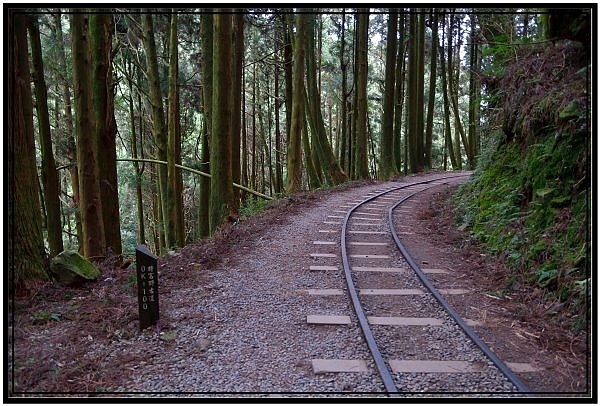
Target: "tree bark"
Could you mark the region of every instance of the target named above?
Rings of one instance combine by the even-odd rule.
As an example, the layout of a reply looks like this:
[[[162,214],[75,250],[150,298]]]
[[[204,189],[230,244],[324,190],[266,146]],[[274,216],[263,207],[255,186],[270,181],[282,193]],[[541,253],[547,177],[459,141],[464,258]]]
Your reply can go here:
[[[46,221],[47,235],[50,255],[55,256],[63,251],[61,209],[59,196],[60,190],[58,176],[52,146],[52,142],[48,109],[47,91],[44,72],[39,28],[36,16],[31,16],[28,25],[31,44],[32,66],[32,75],[35,86],[35,94],[38,122],[42,166],[41,175],[46,212]]]
[[[352,157],[350,148],[351,147],[348,114],[348,96],[349,96],[347,88],[348,84],[348,65],[345,56],[346,43],[345,38],[345,29],[346,21],[345,8],[342,12],[340,28],[340,69],[342,74],[341,91],[341,117],[340,124],[341,128],[340,153],[340,164],[350,179],[352,176]]]
[[[8,31],[10,40],[9,53],[9,64],[10,70],[8,95],[10,102],[8,121],[9,134],[8,138],[9,196],[9,211],[8,217],[10,224],[8,257],[9,261],[9,280],[12,281],[9,292],[14,298],[15,289],[32,287],[47,279],[44,269],[44,261],[45,253],[41,225],[42,220],[37,185],[32,103],[26,27],[26,15],[15,13],[9,10],[8,21]]]
[[[114,86],[112,74],[112,58],[111,53],[112,47],[111,14],[90,14],[90,48],[93,67],[92,71],[93,101],[95,129],[95,151],[97,158],[98,172],[105,244],[107,252],[120,256],[122,251],[117,174],[116,165],[116,135],[117,129],[114,114]]]
[[[287,173],[286,192],[290,194],[298,192],[302,189],[302,131],[304,124],[304,57],[305,53],[304,48],[304,41],[306,29],[305,18],[305,14],[300,13],[296,15],[296,36],[294,49],[293,68],[292,107],[291,124],[287,152]]]
[[[172,228],[173,237],[172,243],[180,247],[185,246],[185,234],[183,212],[182,181],[181,171],[174,165],[181,164],[181,137],[179,129],[179,109],[178,78],[178,43],[177,39],[178,25],[178,16],[174,9],[171,15],[169,39],[169,92],[168,115],[167,172],[168,184],[167,191],[169,222]]]
[[[145,48],[149,91],[152,121],[152,131],[156,145],[157,151],[157,159],[168,161],[167,152],[167,132],[165,128],[164,113],[158,68],[158,64],[154,34],[153,19],[151,14],[142,14],[142,25],[144,33],[143,43]],[[165,243],[167,248],[172,246],[173,226],[169,221],[168,212],[169,205],[167,199],[168,171],[167,167],[160,166],[157,170],[158,172],[158,189],[160,200],[160,214],[159,219],[161,219],[160,228],[164,237]]]
[[[408,60],[408,75],[407,98],[407,106],[408,132],[407,136],[408,146],[408,153],[409,169],[412,174],[418,172],[418,149],[417,145],[418,139],[418,130],[419,110],[417,93],[418,91],[418,49],[419,45],[418,34],[418,14],[410,14]]]
[[[307,102],[307,109],[310,116],[311,132],[314,136],[315,141],[311,147],[316,151],[320,165],[327,181],[331,185],[337,185],[347,180],[346,174],[342,171],[329,143],[321,110],[321,99],[316,76],[317,70],[315,50],[315,22],[316,14],[306,14],[307,21],[306,40],[307,49],[306,54],[307,74],[306,72]]]
[[[454,114],[455,120],[456,137],[457,139],[455,143],[458,168],[462,170],[462,163],[460,151],[460,141],[462,141],[467,157],[469,163],[473,162],[474,158],[471,154],[471,149],[463,127],[458,106],[458,86],[460,71],[460,55],[457,50],[456,56],[457,61],[453,63],[452,30],[454,18],[451,14],[448,30],[449,45],[448,62],[448,69],[447,67],[450,106]],[[456,80],[454,71],[456,68]]]
[[[233,84],[231,88],[232,93],[232,179],[234,183],[240,183],[241,173],[240,159],[241,127],[242,116],[244,107],[241,102],[244,52],[244,15],[239,8],[233,18],[233,72],[232,76]],[[239,217],[240,197],[240,190],[234,187],[233,192],[233,198],[231,211],[234,218]]]
[[[129,96],[130,129],[132,154],[133,158],[138,158],[139,156],[143,156],[143,142],[141,141],[141,137],[143,133],[141,127],[139,133],[140,135],[140,155],[138,155],[137,140],[137,135],[135,119],[134,96],[133,80],[135,76],[135,69],[131,60],[128,57],[125,62],[128,71],[127,80]],[[135,173],[136,181],[136,199],[137,213],[138,235],[138,244],[146,244],[145,225],[142,192],[142,182],[143,166],[141,169],[138,161],[132,162]],[[141,102],[139,107],[141,110]]]
[[[369,178],[368,161],[367,114],[367,73],[368,75],[367,56],[368,32],[369,18],[368,9],[358,9],[356,17],[357,21],[356,36],[356,52],[355,56],[356,60],[355,64],[356,76],[356,103],[354,107],[356,117],[355,120],[356,126],[355,130],[356,134],[355,165],[355,178],[360,179],[364,179]]]
[[[470,169],[475,169],[477,155],[479,148],[479,139],[478,135],[480,104],[480,90],[479,83],[476,76],[479,70],[479,51],[477,42],[476,27],[475,20],[471,16],[471,24],[469,62],[470,62],[469,77],[469,115],[468,142],[471,151],[469,155],[471,159],[469,162]],[[528,27],[525,25],[525,30]]]
[[[417,79],[416,92],[417,108],[416,135],[417,169],[418,173],[424,169],[425,154],[424,149],[425,144],[424,123],[424,53],[425,43],[424,39],[425,29],[425,16],[422,14],[418,15],[417,34]]]
[[[202,53],[201,64],[203,81],[202,82],[202,108],[204,116],[205,127],[201,142],[201,160],[200,169],[206,173],[210,173],[210,143],[212,131],[212,78],[213,68],[212,64],[213,58],[213,15],[208,13],[201,14],[201,41]],[[210,194],[210,179],[202,176],[199,181],[200,185],[200,194],[198,214],[199,228],[199,236],[206,237],[210,235],[209,220]]]
[[[453,145],[450,121],[450,110],[448,96],[449,89],[447,82],[447,76],[445,58],[445,53],[443,47],[440,47],[439,55],[441,72],[440,73],[442,89],[444,112],[444,124],[445,128],[444,132],[445,140],[445,147],[450,159],[453,170],[458,170],[458,165],[457,159]],[[445,43],[444,37],[441,43]],[[444,21],[444,16],[441,20]]]
[[[278,44],[275,40],[274,44],[277,60],[274,69],[274,91],[275,95],[274,106],[275,142],[275,175],[274,190],[277,195],[281,194],[283,190],[283,167],[281,159],[282,143],[282,138],[280,122],[280,107],[282,104],[282,99],[280,96],[281,91],[280,88],[280,53],[277,48]],[[282,40],[283,36],[281,36]]]
[[[405,93],[405,45],[405,30],[405,14],[401,13],[399,18],[400,22],[399,34],[398,53],[396,67],[396,92],[394,128],[394,153],[397,172],[402,172],[403,170],[402,164],[406,162],[403,158],[402,139],[403,110]]]
[[[88,19],[88,14],[72,14],[72,34],[73,76],[75,91],[75,108],[76,118],[75,129],[77,136],[77,158],[79,174],[79,184],[83,237],[83,252],[85,257],[95,259],[103,256],[105,252],[104,227],[102,217],[102,209],[96,152],[96,135],[92,111],[93,107],[92,68]]]
[[[54,19],[54,31],[56,36],[58,64],[61,72],[60,83],[62,90],[65,114],[66,151],[65,156],[76,165],[69,166],[70,182],[72,193],[72,205],[75,209],[74,211],[77,236],[77,242],[80,249],[80,253],[83,253],[83,234],[81,220],[81,216],[79,192],[79,175],[78,168],[76,164],[76,149],[72,109],[72,100],[70,87],[70,83],[67,78],[67,65],[65,49],[65,43],[62,30],[61,13],[59,12],[53,15]]]
[[[232,94],[231,87],[233,54],[232,49],[233,31],[231,14],[225,13],[213,15],[213,81],[211,155],[211,173],[210,228],[211,235],[227,220],[233,205],[232,167]],[[230,11],[221,9],[218,11]]]
[[[389,179],[397,174],[396,165],[394,158],[394,134],[393,130],[394,122],[395,79],[397,37],[397,33],[398,15],[396,11],[390,11],[387,30],[386,60],[385,65],[385,86],[383,106],[383,113],[380,143],[380,163],[379,178],[385,180]]]
[[[436,89],[437,67],[438,32],[437,34],[438,26],[437,14],[432,10],[431,16],[432,20],[432,36],[430,68],[430,73],[429,92],[427,114],[425,137],[425,166],[430,169],[432,168],[432,152],[433,130],[433,124]]]

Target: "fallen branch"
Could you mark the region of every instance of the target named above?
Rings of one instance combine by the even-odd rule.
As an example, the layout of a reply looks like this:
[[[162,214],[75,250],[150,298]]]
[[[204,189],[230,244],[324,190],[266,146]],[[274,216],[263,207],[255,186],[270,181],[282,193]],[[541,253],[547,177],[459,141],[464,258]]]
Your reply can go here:
[[[152,159],[140,158],[119,158],[115,160],[118,161],[142,162],[162,164],[163,165],[169,164],[165,161]],[[258,197],[268,200],[273,200],[273,198],[271,197],[243,186],[233,182],[233,187],[243,190]],[[183,166],[184,165],[175,164],[176,167],[205,177],[211,178],[211,174],[206,173],[195,169]],[[76,162],[69,162],[71,163],[58,167],[57,166],[57,170],[64,169],[77,164]]]

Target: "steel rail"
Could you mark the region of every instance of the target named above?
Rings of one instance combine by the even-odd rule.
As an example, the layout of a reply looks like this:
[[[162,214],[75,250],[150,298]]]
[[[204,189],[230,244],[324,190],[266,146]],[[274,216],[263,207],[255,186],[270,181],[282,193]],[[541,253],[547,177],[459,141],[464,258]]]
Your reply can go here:
[[[396,231],[393,216],[394,209],[417,194],[429,188],[412,193],[403,198],[393,205],[388,211],[388,221],[392,235],[398,248],[408,263],[423,283],[432,294],[459,326],[469,337],[520,392],[531,393],[531,392],[514,373],[488,346],[474,331],[443,297],[429,280],[416,262],[411,256],[406,248],[400,240]]]
[[[347,251],[346,239],[346,235],[349,219],[352,213],[362,205],[391,192],[396,191],[417,185],[424,184],[454,178],[468,176],[464,174],[459,175],[444,177],[423,181],[415,182],[390,189],[377,194],[364,200],[353,207],[347,212],[342,224],[341,241],[341,252],[342,260],[346,282],[353,305],[356,314],[364,337],[385,387],[386,391],[390,397],[399,397],[399,392],[394,381],[392,374],[386,364],[376,343],[368,321],[361,304],[351,276],[352,269],[349,263]]]

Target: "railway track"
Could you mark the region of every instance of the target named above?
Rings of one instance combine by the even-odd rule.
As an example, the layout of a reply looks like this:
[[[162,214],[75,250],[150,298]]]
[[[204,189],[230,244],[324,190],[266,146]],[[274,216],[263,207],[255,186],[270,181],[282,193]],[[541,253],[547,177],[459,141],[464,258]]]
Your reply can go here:
[[[308,324],[350,324],[356,319],[373,360],[353,359],[312,359],[314,373],[338,373],[367,371],[372,364],[376,367],[382,382],[382,390],[392,397],[413,393],[525,393],[530,392],[514,372],[528,372],[528,364],[506,364],[477,336],[472,327],[477,321],[463,319],[448,303],[444,296],[466,293],[464,289],[435,286],[427,276],[447,272],[442,269],[421,269],[401,243],[401,235],[413,232],[395,223],[395,217],[403,211],[409,213],[415,209],[405,209],[412,197],[426,190],[467,180],[469,173],[447,175],[431,175],[417,182],[390,184],[385,188],[348,203],[327,217],[326,225],[340,225],[340,241],[342,269],[346,284],[344,289],[315,289],[311,294],[324,295],[348,295],[356,315],[340,315],[314,314],[306,316]],[[336,266],[321,265],[310,267],[314,271],[334,271]],[[337,257],[337,253],[314,253],[313,258],[324,259]],[[332,241],[315,241],[315,246],[338,245]]]

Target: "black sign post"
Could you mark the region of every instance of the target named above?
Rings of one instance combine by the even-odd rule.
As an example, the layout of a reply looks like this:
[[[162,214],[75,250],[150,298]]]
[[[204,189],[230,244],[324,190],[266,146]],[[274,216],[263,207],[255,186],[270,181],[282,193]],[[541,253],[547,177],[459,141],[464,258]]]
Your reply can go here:
[[[139,245],[136,249],[137,279],[140,331],[156,323],[159,318],[158,276],[157,275],[157,257],[150,251],[146,245]]]

